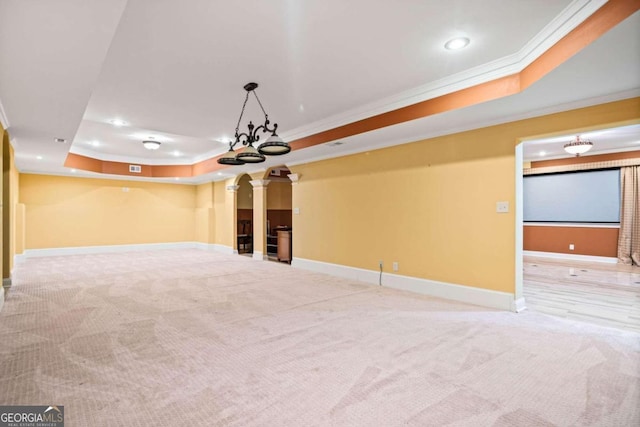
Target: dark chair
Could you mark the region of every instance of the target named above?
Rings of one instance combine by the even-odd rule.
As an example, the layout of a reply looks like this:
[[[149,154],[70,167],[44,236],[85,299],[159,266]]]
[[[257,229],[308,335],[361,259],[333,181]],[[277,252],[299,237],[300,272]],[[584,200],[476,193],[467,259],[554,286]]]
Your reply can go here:
[[[253,236],[252,235],[252,220],[238,220],[238,226],[237,245],[238,253],[252,253]]]

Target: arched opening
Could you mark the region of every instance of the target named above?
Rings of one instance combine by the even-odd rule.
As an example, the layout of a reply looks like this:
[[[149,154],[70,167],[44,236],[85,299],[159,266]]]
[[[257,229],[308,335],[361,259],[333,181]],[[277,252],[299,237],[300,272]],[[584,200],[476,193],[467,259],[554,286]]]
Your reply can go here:
[[[291,263],[293,253],[292,238],[292,183],[288,176],[291,172],[286,166],[278,166],[270,169],[265,177],[269,182],[267,189],[266,220],[266,240],[267,260]]]
[[[251,178],[248,174],[243,174],[238,181],[238,188],[236,194],[236,217],[237,223],[236,227],[237,243],[237,250],[239,254],[250,256],[253,254],[253,188],[250,182]]]

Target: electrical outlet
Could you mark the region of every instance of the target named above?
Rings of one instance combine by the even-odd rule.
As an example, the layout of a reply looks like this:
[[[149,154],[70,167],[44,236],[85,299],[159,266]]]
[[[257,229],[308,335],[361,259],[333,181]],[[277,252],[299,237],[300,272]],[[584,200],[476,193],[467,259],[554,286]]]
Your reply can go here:
[[[574,250],[575,248],[574,244],[569,244],[569,250]]]
[[[499,213],[508,213],[509,211],[509,202],[507,201],[499,201],[501,202],[496,202],[496,212]]]
[[[379,263],[379,269],[383,269],[383,260],[380,260]]]
[[[393,271],[397,272],[399,270],[399,266],[398,262],[393,262],[392,267]]]

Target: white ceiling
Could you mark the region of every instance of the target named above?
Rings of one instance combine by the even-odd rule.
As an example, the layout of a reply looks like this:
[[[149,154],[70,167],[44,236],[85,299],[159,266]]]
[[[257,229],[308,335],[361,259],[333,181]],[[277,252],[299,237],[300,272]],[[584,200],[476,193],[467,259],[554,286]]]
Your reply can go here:
[[[229,147],[215,140],[232,136],[245,93],[241,86],[250,81],[259,82],[258,94],[284,140],[291,140],[519,71],[601,6],[606,0],[407,0],[401,1],[333,0],[293,1],[131,0],[64,0],[38,1],[0,0],[0,102],[16,152],[16,164],[22,172],[70,174],[63,164],[68,151],[106,160],[152,164],[190,164],[222,153]],[[633,96],[640,93],[640,14],[636,13],[521,94],[346,138],[339,147],[327,144],[294,151],[283,158],[271,158],[261,166],[245,166],[180,181],[202,182],[246,170],[336,156],[570,108]],[[639,135],[626,129],[623,135],[599,142],[594,135],[594,152],[629,147]],[[472,43],[461,51],[446,51],[442,45],[453,36],[468,36]],[[257,104],[250,99],[245,118],[259,123],[262,119]],[[541,141],[525,144],[525,157],[535,158],[543,148]],[[157,152],[143,149],[141,141],[152,136],[163,144]],[[546,144],[547,157],[561,155],[562,149]],[[122,118],[128,125],[116,128],[109,121]],[[57,136],[69,140],[67,144],[53,142]]]

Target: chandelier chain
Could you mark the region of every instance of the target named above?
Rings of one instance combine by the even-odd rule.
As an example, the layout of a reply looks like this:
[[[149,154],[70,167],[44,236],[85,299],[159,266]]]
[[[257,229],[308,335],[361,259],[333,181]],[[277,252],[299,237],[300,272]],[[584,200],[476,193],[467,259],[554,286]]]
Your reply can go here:
[[[251,92],[253,92],[260,107],[263,113],[268,120],[268,116],[255,90]]]
[[[235,135],[237,136],[239,131],[239,127],[244,113],[245,109],[249,96],[249,92],[247,92],[241,111],[235,130]]]

